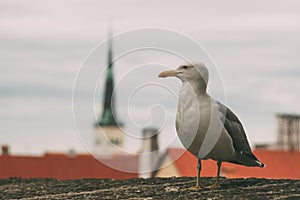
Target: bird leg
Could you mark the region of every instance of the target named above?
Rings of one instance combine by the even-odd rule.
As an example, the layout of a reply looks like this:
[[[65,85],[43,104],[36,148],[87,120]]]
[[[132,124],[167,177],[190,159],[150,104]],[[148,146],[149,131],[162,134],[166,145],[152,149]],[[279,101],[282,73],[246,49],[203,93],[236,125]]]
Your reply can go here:
[[[189,188],[189,190],[199,190],[200,188],[200,175],[202,164],[201,163],[201,159],[198,159],[197,170],[197,174],[196,185],[192,187]]]
[[[217,174],[217,181],[212,185],[207,188],[215,188],[219,187],[220,184],[219,183],[220,169],[221,169],[222,161],[217,161],[217,167],[218,165]]]

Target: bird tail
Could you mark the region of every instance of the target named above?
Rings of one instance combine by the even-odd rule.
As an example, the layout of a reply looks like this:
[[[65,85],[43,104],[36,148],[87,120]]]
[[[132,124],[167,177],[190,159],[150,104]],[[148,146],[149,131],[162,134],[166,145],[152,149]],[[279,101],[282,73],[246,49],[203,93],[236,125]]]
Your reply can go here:
[[[239,164],[251,167],[259,167],[263,168],[267,166],[266,165],[258,160],[252,153],[248,154],[244,154],[240,155],[238,154],[236,157],[236,164]]]
[[[266,165],[258,160],[256,160],[256,163],[260,166],[258,167],[265,168],[266,166]]]

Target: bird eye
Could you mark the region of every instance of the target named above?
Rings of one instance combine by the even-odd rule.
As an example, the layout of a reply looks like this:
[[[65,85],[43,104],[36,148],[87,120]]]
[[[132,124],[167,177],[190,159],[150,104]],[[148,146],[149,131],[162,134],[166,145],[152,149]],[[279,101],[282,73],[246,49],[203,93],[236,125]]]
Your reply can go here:
[[[182,66],[183,69],[187,70],[188,68],[188,66]]]

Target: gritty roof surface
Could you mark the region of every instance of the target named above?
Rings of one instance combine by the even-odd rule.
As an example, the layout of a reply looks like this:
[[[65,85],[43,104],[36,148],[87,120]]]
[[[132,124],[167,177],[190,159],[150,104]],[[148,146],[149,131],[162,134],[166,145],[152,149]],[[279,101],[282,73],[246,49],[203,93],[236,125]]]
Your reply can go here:
[[[250,178],[246,179],[231,179],[221,178],[221,186],[215,189],[209,189],[204,187],[214,183],[216,179],[208,177],[201,178],[202,188],[198,191],[191,191],[186,189],[195,185],[195,178],[191,177],[185,177],[177,178],[173,177],[171,178],[163,178],[137,179],[121,180],[99,179],[88,179],[70,180],[62,181],[54,179],[22,179],[18,178],[0,179],[0,199],[88,199],[257,199],[300,199],[300,180],[286,180],[282,179],[276,180]]]

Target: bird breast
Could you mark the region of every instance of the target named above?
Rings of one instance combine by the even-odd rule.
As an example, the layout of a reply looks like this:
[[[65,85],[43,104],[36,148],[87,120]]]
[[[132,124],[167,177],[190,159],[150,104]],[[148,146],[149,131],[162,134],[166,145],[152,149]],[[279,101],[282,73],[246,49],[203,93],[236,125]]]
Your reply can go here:
[[[200,98],[189,84],[183,84],[183,85],[179,93],[179,101],[177,113],[176,118],[176,127],[179,139],[180,139],[184,147],[189,150],[193,153],[197,154],[205,136],[205,134],[209,124],[210,114],[210,106],[206,104],[210,104],[210,100],[209,96],[203,97]],[[198,130],[204,130],[199,132]]]
[[[201,95],[197,94],[189,84],[183,84],[183,85],[179,93],[179,101],[177,113],[176,118],[176,128],[178,136],[184,147],[197,157],[200,158],[211,158],[217,160],[226,160],[230,158],[222,157],[222,151],[228,151],[227,155],[231,158],[234,152],[232,148],[232,142],[228,134],[224,128],[222,121],[223,113],[219,111],[218,103],[208,95]]]

